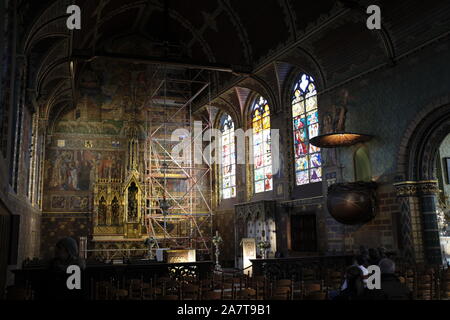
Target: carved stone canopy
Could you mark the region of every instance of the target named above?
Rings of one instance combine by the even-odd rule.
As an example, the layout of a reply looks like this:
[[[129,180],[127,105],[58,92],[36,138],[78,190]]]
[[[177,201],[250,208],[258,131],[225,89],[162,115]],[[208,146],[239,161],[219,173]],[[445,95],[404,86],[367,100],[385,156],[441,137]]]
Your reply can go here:
[[[235,209],[236,211],[236,219],[238,220],[251,221],[255,221],[260,219],[264,220],[268,218],[274,218],[275,214],[275,201],[259,201],[261,202],[248,203],[244,204],[236,205]]]

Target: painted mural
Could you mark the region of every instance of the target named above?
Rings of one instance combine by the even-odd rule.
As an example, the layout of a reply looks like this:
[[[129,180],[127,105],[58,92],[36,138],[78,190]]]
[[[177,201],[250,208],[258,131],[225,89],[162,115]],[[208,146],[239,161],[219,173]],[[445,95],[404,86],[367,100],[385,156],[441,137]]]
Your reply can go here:
[[[121,179],[123,176],[123,167],[125,155],[124,152],[108,151],[103,152],[87,150],[51,150],[47,161],[46,182],[47,190],[66,191],[85,191],[92,190],[92,187],[97,178],[104,179],[102,178]]]
[[[51,220],[53,226],[58,225],[58,220],[68,230],[79,230],[64,220],[69,217],[79,219],[87,217],[86,223],[92,228],[88,231],[92,239],[91,248],[100,248],[105,237],[119,245],[128,245],[131,240],[136,245],[143,243],[140,238],[147,235],[143,223],[143,212],[159,214],[159,202],[163,195],[167,197],[172,214],[185,213],[185,207],[193,206],[198,213],[207,212],[209,199],[201,197],[200,190],[204,192],[210,185],[201,183],[204,171],[195,169],[193,175],[198,184],[194,185],[188,182],[186,173],[175,167],[168,172],[161,171],[161,163],[165,161],[164,148],[170,149],[172,145],[165,140],[170,138],[170,132],[180,127],[190,128],[188,109],[178,113],[178,106],[150,106],[150,97],[156,90],[152,85],[159,86],[160,81],[151,83],[155,70],[148,66],[106,62],[100,60],[87,65],[81,74],[78,82],[79,94],[75,108],[62,112],[57,120],[50,124],[51,139],[48,140],[45,157],[43,213]],[[144,157],[146,134],[164,126],[164,130],[156,131],[151,143],[152,159],[147,174],[160,185],[152,184],[150,201],[144,201],[144,187],[142,179],[145,172]],[[174,218],[168,225],[167,231],[181,237],[189,235],[190,225],[184,220]],[[152,221],[157,236],[164,237],[160,224]],[[44,223],[43,233],[51,232]],[[203,229],[208,223],[199,223]],[[165,194],[162,189],[168,190]]]
[[[127,134],[130,127],[137,127],[142,139],[144,129],[145,109],[150,91],[150,82],[152,71],[149,66],[123,64],[101,61],[97,61],[87,65],[80,76],[79,82],[80,94],[76,108],[61,114],[58,120],[52,125],[52,140],[47,148],[45,164],[44,203],[44,211],[51,212],[87,212],[93,209],[93,193],[95,183],[100,179],[111,179],[124,180],[126,172],[127,150]]]
[[[145,99],[146,67],[132,67],[121,65],[112,66],[101,63],[94,63],[87,66],[82,75],[79,83],[80,95],[76,108],[65,113],[53,124],[53,137],[46,151],[45,169],[44,198],[43,205],[44,211],[53,213],[80,212],[92,213],[94,207],[93,198],[94,185],[100,179],[113,179],[120,180],[124,179],[126,163],[126,128],[133,119],[134,110],[137,115],[143,108]]]

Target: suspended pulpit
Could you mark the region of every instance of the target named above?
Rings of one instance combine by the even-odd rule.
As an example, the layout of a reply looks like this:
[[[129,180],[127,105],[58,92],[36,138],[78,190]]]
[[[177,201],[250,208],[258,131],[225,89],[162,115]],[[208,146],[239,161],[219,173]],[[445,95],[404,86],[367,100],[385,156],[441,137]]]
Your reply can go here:
[[[350,225],[364,224],[372,220],[376,214],[376,194],[377,184],[374,182],[357,182],[353,183],[345,183],[333,184],[328,188],[327,203],[327,207],[330,214],[335,220],[343,224]]]

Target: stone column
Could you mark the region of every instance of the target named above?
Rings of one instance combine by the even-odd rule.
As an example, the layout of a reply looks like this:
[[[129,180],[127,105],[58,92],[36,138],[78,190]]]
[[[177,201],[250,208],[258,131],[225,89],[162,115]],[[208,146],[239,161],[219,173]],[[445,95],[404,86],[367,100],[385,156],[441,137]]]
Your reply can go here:
[[[39,118],[38,123],[38,135],[37,139],[36,150],[39,150],[39,154],[36,161],[38,165],[37,178],[34,183],[37,183],[36,194],[36,203],[41,211],[43,207],[43,194],[46,175],[46,171],[47,169],[45,164],[46,156],[46,148],[47,150],[46,142],[46,138],[48,125],[48,121],[44,119]],[[49,176],[48,182],[51,180]]]
[[[401,229],[403,244],[403,248],[405,259],[410,262],[424,262],[422,227],[420,215],[420,209],[416,183],[414,182],[407,181],[394,184],[400,202],[401,216],[401,223],[402,221]]]
[[[273,198],[276,199],[289,200],[292,193],[292,188],[295,184],[295,177],[293,176],[294,170],[294,156],[291,149],[293,142],[292,140],[290,126],[286,126],[286,123],[292,123],[291,114],[290,112],[274,112],[271,116],[271,130],[278,129],[278,135],[273,131],[271,132],[272,146],[272,163],[273,171]]]
[[[439,190],[437,181],[420,181],[418,185],[420,201],[420,207],[422,219],[424,247],[425,256],[428,263],[433,264],[442,264],[442,254],[440,242],[439,227],[438,227],[436,206],[437,200],[436,194],[438,194]]]
[[[406,181],[394,184],[395,188],[396,187],[401,206],[402,234],[405,258],[410,261],[418,263],[425,262],[432,264],[442,264],[442,257],[436,211],[436,195],[438,188],[436,181]]]

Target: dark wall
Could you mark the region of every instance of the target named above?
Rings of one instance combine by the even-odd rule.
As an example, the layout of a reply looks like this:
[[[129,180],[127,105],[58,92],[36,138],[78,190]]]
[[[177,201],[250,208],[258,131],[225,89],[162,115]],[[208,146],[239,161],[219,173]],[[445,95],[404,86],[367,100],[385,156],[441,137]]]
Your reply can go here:
[[[0,289],[1,287],[0,296],[0,300],[3,296],[3,289],[6,283],[6,272],[9,258],[10,250],[10,238],[11,220],[11,216],[10,212],[6,209],[0,201]]]
[[[41,222],[42,233],[41,234],[41,242],[46,245],[41,246],[41,256],[45,259],[51,259],[54,254],[54,249],[57,242],[64,237],[72,237],[78,241],[79,237],[82,236],[88,237],[92,231],[90,230],[91,224],[90,215],[86,214],[79,214],[50,213],[46,214],[43,214]]]

